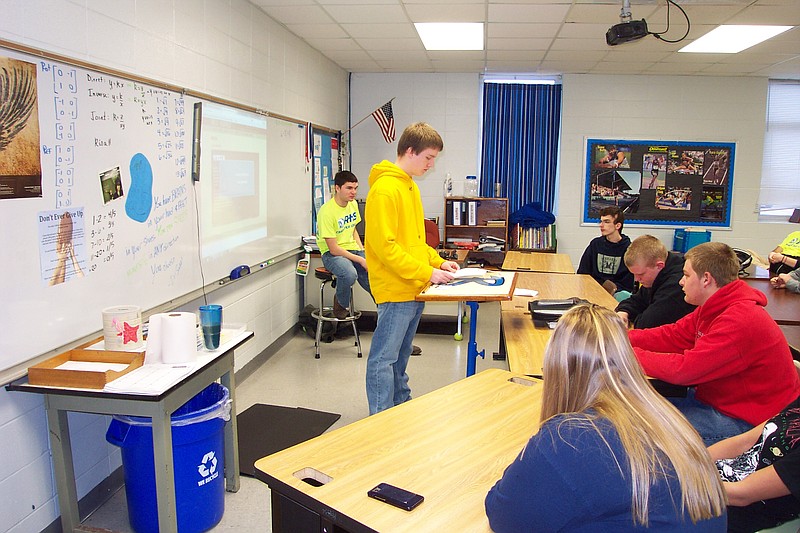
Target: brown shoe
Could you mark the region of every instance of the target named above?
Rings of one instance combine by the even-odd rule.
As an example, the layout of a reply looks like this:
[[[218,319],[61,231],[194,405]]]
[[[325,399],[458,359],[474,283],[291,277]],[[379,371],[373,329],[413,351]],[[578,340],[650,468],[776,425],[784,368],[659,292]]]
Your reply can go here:
[[[336,318],[341,320],[346,318],[350,315],[348,309],[340,305],[337,299],[334,297],[333,313]]]
[[[419,346],[415,345],[412,345],[412,350],[410,355],[415,356],[421,355],[422,354],[422,350]]]

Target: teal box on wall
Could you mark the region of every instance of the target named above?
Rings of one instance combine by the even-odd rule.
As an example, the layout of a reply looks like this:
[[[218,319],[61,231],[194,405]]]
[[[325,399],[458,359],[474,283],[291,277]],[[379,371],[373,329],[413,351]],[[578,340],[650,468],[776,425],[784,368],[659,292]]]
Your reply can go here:
[[[673,250],[677,252],[684,253],[693,247],[699,244],[711,241],[711,231],[706,231],[683,229],[676,229],[675,231],[673,245]]]

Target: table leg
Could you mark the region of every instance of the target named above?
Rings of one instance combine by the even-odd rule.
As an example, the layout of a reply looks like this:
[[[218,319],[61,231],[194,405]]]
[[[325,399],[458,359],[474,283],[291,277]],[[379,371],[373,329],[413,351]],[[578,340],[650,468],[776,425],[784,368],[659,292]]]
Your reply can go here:
[[[468,301],[467,304],[470,308],[470,322],[467,359],[467,367],[466,376],[468,377],[474,375],[476,370],[476,361],[478,356],[484,358],[484,350],[478,351],[477,348],[476,335],[477,331],[477,318],[479,302],[473,301]]]
[[[155,475],[158,513],[159,531],[163,533],[177,533],[177,521],[175,487],[171,425],[171,413],[167,413],[162,409],[160,413],[152,418],[153,440]]]
[[[59,410],[51,406],[49,397],[45,394],[45,404],[49,428],[53,463],[57,492],[59,496],[59,507],[61,515],[62,531],[71,533],[80,525],[80,521],[75,480],[68,420],[68,412]]]
[[[231,369],[220,377],[221,384],[229,390],[231,404],[230,419],[225,425],[224,431],[225,461],[226,490],[229,492],[237,492],[240,487],[240,472],[238,442],[237,412],[235,397],[235,390],[236,386],[235,379],[234,370]]]

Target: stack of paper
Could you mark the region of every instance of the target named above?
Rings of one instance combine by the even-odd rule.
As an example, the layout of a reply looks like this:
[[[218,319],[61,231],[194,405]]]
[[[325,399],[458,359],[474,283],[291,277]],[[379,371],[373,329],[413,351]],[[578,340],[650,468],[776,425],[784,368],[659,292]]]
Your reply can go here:
[[[191,363],[177,365],[163,364],[148,364],[138,368],[119,378],[106,384],[104,388],[105,392],[151,395],[160,394],[195,370],[196,364]]]

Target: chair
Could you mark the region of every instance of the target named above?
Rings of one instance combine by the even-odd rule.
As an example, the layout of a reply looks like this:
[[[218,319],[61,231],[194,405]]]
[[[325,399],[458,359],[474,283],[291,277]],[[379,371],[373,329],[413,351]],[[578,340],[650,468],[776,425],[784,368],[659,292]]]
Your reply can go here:
[[[357,357],[362,358],[362,351],[359,334],[357,327],[356,322],[362,315],[361,311],[354,310],[354,304],[352,290],[351,286],[351,303],[349,311],[349,316],[341,319],[335,317],[332,312],[332,307],[324,307],[324,291],[326,284],[330,283],[331,288],[336,288],[336,278],[330,271],[323,267],[319,267],[315,269],[315,277],[321,280],[320,287],[320,304],[319,308],[314,310],[311,314],[317,321],[317,325],[315,341],[315,358],[320,359],[320,347],[323,323],[328,322],[336,324],[345,323],[349,322],[352,326],[355,337],[355,346],[357,346]]]
[[[425,231],[426,241],[428,245],[435,249],[439,247],[440,241],[439,228],[437,223],[429,219],[424,219],[425,227]]]

